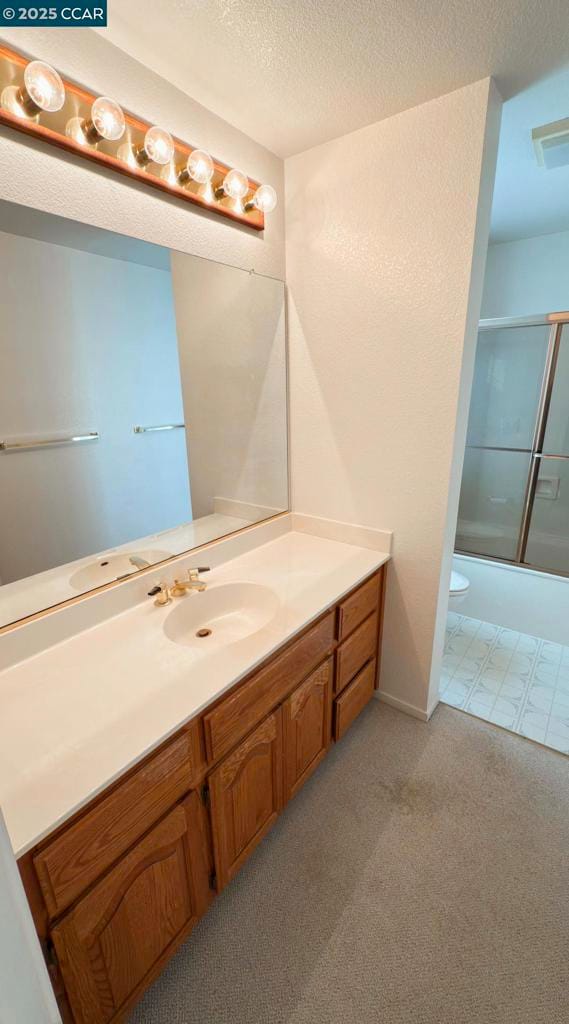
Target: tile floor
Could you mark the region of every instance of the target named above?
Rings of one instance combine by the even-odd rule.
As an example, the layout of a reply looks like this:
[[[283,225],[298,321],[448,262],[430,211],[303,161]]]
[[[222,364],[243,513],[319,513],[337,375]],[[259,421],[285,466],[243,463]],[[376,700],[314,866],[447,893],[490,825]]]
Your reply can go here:
[[[449,612],[440,693],[442,701],[569,755],[569,647],[545,641],[529,635]]]

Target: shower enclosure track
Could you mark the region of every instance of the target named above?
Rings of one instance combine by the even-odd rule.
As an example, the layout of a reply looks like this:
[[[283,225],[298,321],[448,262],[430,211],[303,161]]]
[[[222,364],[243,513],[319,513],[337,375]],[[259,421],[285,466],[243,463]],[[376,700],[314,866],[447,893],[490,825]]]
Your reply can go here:
[[[569,311],[531,316],[487,319],[479,321],[479,332],[488,332],[499,329],[535,326],[550,326],[550,330],[533,440],[531,448],[518,448],[503,446],[467,445],[469,449],[477,450],[511,452],[531,455],[515,559],[456,549],[457,554],[493,561],[535,570],[553,575],[569,577],[569,571],[555,570],[528,562],[525,559],[540,468],[541,460],[562,460],[569,461],[569,455],[544,453],[543,449],[564,323],[569,325]]]

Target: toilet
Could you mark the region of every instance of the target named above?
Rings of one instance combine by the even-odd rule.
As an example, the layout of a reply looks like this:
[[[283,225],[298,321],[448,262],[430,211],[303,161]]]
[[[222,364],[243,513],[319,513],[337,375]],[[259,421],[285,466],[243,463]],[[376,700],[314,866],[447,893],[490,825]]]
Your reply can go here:
[[[449,610],[455,610],[465,599],[469,590],[470,584],[469,579],[458,572],[453,570],[451,573],[449,604]]]

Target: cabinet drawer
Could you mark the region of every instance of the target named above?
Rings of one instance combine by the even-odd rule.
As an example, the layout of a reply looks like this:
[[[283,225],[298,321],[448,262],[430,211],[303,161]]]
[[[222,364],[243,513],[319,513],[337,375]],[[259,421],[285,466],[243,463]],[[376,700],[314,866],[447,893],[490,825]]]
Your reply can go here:
[[[378,616],[377,612],[365,620],[337,650],[336,672],[335,679],[335,693],[339,693],[350,681],[368,660],[374,657],[376,652],[378,633]]]
[[[364,667],[352,682],[334,702],[334,740],[340,740],[349,727],[368,702],[373,697],[376,671],[376,663],[375,659]]]
[[[174,741],[128,778],[34,857],[34,865],[48,910],[52,917],[60,913],[118,858],[191,787],[193,773],[191,735],[189,731]]]
[[[334,644],[334,613],[330,612],[296,641],[223,701],[211,712],[204,716],[204,723],[208,761],[214,761],[228,751],[292,691],[295,686],[330,652]]]
[[[341,641],[346,637],[366,618],[378,607],[379,599],[379,588],[380,574],[375,574],[369,581],[365,583],[356,591],[342,602],[339,607],[339,628],[338,637]]]

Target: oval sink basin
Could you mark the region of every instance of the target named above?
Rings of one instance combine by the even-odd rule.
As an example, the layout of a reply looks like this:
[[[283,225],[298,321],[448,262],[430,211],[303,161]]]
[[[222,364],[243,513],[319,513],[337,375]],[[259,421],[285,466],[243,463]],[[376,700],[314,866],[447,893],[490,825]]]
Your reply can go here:
[[[174,642],[190,646],[199,646],[205,649],[210,645],[226,646],[252,636],[268,625],[278,610],[279,601],[275,593],[269,588],[259,584],[244,582],[234,582],[209,586],[204,592],[195,591],[180,599],[175,608],[170,611],[164,623],[164,631],[167,637]]]
[[[70,577],[69,582],[73,588],[81,591],[90,589],[100,586],[136,572],[144,566],[137,565],[136,561],[140,560],[151,565],[172,557],[171,553],[164,550],[144,550],[110,554],[80,568]]]

